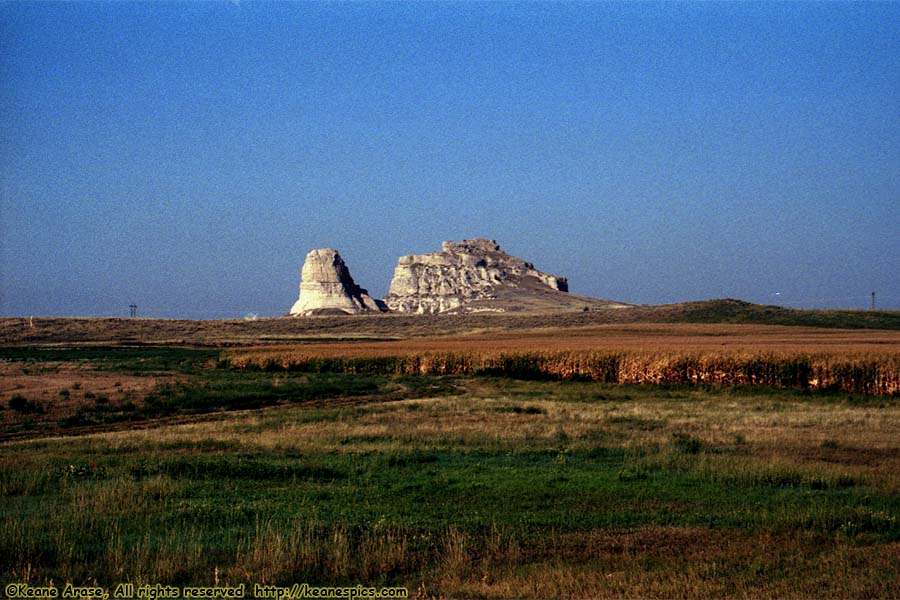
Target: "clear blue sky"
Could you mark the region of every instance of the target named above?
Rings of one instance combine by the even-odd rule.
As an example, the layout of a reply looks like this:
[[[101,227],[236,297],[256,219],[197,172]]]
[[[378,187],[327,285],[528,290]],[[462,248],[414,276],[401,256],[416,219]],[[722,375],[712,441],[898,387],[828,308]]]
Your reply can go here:
[[[6,3],[0,9],[0,315],[126,315],[133,301],[142,316],[205,318],[284,314],[296,298],[302,259],[312,247],[337,247],[358,283],[383,296],[399,254],[437,251],[442,240],[486,236],[545,271],[567,275],[574,293],[647,304],[726,297],[799,307],[867,307],[874,290],[881,308],[900,309],[900,3],[206,3]]]

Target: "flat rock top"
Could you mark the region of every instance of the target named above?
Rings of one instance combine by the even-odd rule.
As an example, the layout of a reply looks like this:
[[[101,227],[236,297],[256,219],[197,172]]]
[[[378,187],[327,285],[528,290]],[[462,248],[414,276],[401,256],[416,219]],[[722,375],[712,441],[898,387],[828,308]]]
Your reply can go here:
[[[442,242],[442,251],[428,254],[413,254],[400,257],[398,264],[403,265],[419,264],[435,266],[447,266],[508,267],[513,269],[534,270],[533,264],[513,256],[503,251],[495,240],[480,238],[471,238],[460,242],[448,241]]]
[[[470,252],[474,253],[481,252],[500,252],[500,246],[496,241],[483,238],[473,238],[471,239],[466,239],[461,242],[445,241],[442,244],[442,250],[449,253],[458,252]]]

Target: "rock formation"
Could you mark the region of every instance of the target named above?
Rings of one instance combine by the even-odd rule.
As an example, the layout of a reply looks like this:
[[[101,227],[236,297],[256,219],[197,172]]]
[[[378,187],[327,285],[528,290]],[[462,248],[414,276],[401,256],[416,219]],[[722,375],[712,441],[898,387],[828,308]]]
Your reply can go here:
[[[449,241],[443,242],[441,253],[402,256],[399,260],[385,302],[391,310],[418,313],[432,313],[488,310],[501,312],[518,309],[515,296],[528,297],[551,295],[555,298],[568,290],[566,277],[550,275],[534,269],[533,264],[503,252],[495,241],[484,239],[469,239],[458,243]]]
[[[353,314],[363,312],[375,312],[387,310],[383,303],[369,296],[367,291],[356,284],[351,276],[347,267],[338,252],[333,249],[328,248],[312,250],[308,253],[302,268],[299,297],[290,310],[290,315],[301,316],[320,314]]]

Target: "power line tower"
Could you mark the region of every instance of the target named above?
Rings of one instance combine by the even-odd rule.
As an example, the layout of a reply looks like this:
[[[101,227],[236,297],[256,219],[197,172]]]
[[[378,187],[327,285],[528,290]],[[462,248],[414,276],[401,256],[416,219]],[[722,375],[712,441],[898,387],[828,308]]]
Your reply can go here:
[[[130,317],[134,318],[135,317],[137,316],[137,308],[138,308],[136,304],[131,304],[129,305],[130,313]]]

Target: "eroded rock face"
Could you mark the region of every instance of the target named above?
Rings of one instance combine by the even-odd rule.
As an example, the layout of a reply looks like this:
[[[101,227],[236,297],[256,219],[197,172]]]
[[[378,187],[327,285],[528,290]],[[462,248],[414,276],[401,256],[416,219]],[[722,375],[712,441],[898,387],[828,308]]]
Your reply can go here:
[[[354,314],[362,312],[377,312],[386,310],[384,303],[369,296],[367,291],[356,284],[342,258],[336,250],[329,248],[312,250],[307,255],[302,268],[299,298],[290,310],[290,315],[301,316],[320,314]]]
[[[391,310],[418,313],[437,313],[451,311],[475,310],[473,304],[496,299],[500,293],[518,288],[532,290],[568,292],[566,277],[550,275],[534,269],[533,264],[503,252],[495,241],[477,238],[456,242],[444,241],[440,253],[401,256],[399,260],[385,302]]]

